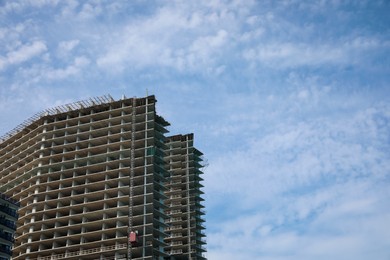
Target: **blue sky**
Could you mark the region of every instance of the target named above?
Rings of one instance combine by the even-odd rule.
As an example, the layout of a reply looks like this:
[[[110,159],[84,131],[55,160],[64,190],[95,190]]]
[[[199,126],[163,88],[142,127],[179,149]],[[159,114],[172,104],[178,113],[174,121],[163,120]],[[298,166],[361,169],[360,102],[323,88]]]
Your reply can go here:
[[[205,170],[208,258],[213,260],[228,259],[341,259],[390,259],[390,47],[390,1],[341,0],[229,1],[210,0],[206,1],[80,1],[38,0],[0,1],[0,135],[5,133],[34,114],[46,108],[109,93],[115,98],[155,94],[158,100],[157,111],[173,124],[169,129],[172,134],[194,132],[197,147],[204,152],[209,165]]]

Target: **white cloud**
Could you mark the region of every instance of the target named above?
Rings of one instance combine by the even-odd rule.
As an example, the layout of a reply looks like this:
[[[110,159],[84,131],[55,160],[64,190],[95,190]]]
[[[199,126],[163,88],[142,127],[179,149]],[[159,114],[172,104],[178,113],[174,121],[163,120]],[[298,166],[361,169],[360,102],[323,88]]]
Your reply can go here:
[[[255,119],[255,113],[262,125],[270,123],[270,118],[263,116],[261,98],[257,96],[224,100],[233,108],[225,112],[237,115],[225,121],[236,127],[235,133],[241,145],[215,153],[206,172],[206,194],[214,194],[207,197],[208,207],[220,209],[228,201],[230,206],[223,207],[224,214],[229,216],[231,220],[215,221],[207,224],[212,227],[208,237],[210,257],[214,259],[256,259],[343,259],[349,258],[362,259],[373,256],[383,260],[390,240],[384,224],[390,218],[390,209],[386,202],[390,197],[385,180],[389,177],[390,165],[388,159],[388,136],[390,117],[388,104],[380,103],[367,108],[360,108],[351,113],[346,114],[339,111],[337,118],[331,114],[315,118],[301,119],[296,118],[297,111],[324,106],[332,93],[317,86],[316,90],[304,89],[296,78],[292,77],[291,82],[297,83],[295,90],[281,101],[278,96],[271,96],[275,107],[267,110],[274,112],[271,128],[257,124],[257,128],[248,128],[248,124],[237,123]],[[288,110],[281,106],[281,102],[285,102],[291,106],[299,96],[307,100],[308,104]],[[223,122],[217,122],[219,128],[224,128]],[[245,99],[247,106],[240,104]],[[237,247],[237,242],[246,247]],[[316,94],[318,98],[308,99]],[[248,118],[240,116],[246,113]]]
[[[87,3],[83,4],[81,12],[79,13],[79,17],[83,19],[88,19],[93,18],[101,14],[103,10],[102,11],[102,7],[97,3],[99,2],[89,2],[91,3]]]
[[[13,1],[9,1],[5,3],[5,5],[0,8],[0,14],[1,12],[4,16],[5,15],[12,12],[20,12],[25,9],[30,7],[37,8],[41,8],[47,6],[56,6],[59,2],[59,0],[15,0]]]
[[[316,44],[311,42],[304,43],[294,42],[289,43],[275,42],[265,42],[255,47],[249,48],[243,51],[243,57],[249,61],[255,61],[265,65],[270,66],[275,68],[279,67],[283,68],[288,67],[290,68],[300,66],[340,65],[354,65],[366,52],[375,51],[379,48],[388,48],[390,44],[373,37],[355,37],[343,42],[329,42],[325,44],[321,43]]]
[[[90,63],[89,59],[83,56],[79,57],[76,57],[73,62],[73,64],[69,65],[66,67],[62,69],[50,69],[46,71],[42,71],[41,77],[42,77],[48,80],[59,80],[67,78],[70,76],[73,76],[79,74],[84,67],[90,64]]]
[[[9,65],[12,65],[21,63],[29,60],[33,58],[34,57],[39,55],[47,50],[46,44],[42,41],[34,41],[34,42],[27,44],[25,44],[16,49],[17,50],[9,51],[6,55],[6,57],[0,57],[0,69],[2,69]]]
[[[66,53],[71,51],[78,45],[80,41],[78,40],[72,40],[68,41],[63,41],[59,43],[58,50],[61,53]]]
[[[266,65],[274,67],[289,67],[313,65],[332,64],[342,64],[351,63],[349,53],[344,49],[342,49],[337,46],[328,46],[324,45],[314,46],[312,44],[280,43],[274,43],[268,44],[268,43],[262,46],[246,50],[243,53],[244,58],[250,61],[254,60]]]
[[[1,7],[0,12],[3,14],[5,14],[9,12],[14,10],[18,10],[22,9],[22,4],[15,1],[11,1],[13,2],[8,2],[3,6]]]
[[[288,115],[284,114],[286,122],[280,122],[272,132],[264,135],[260,132],[258,137],[252,136],[243,150],[234,150],[230,152],[225,152],[223,157],[211,162],[210,171],[213,175],[208,177],[208,186],[210,190],[226,193],[236,193],[256,199],[260,196],[272,197],[273,194],[282,192],[294,187],[304,186],[323,179],[333,178],[338,179],[374,174],[379,176],[384,174],[383,167],[389,168],[390,165],[382,161],[378,165],[378,159],[384,157],[383,152],[372,145],[378,140],[385,138],[374,119],[379,109],[382,116],[386,115],[383,108],[375,108],[375,114],[367,111],[358,112],[353,118],[341,118],[335,121],[324,118],[313,119],[309,122],[301,122],[295,123],[289,122]],[[235,165],[227,169],[223,166],[228,165],[230,161],[235,161]],[[245,131],[246,126],[237,127],[237,132]],[[247,179],[258,180],[250,183],[246,183]],[[362,144],[367,140],[368,147]],[[250,206],[254,201],[247,201]],[[370,127],[365,126],[368,124],[375,124]],[[275,173],[284,177],[278,178]],[[250,194],[257,194],[257,196],[250,196]],[[241,188],[247,185],[244,190]],[[225,185],[220,185],[222,181]]]
[[[43,84],[47,82],[59,81],[64,80],[73,80],[79,76],[84,69],[90,64],[90,60],[84,56],[73,57],[73,59],[67,64],[54,66],[50,66],[49,64],[36,65],[31,67],[19,69],[17,76],[17,80],[12,84],[13,88],[21,89],[25,89],[30,87],[36,84]]]
[[[219,30],[215,35],[209,36],[204,36],[200,37],[191,45],[190,50],[190,51],[199,53],[199,54],[203,59],[205,55],[211,55],[210,51],[216,50],[214,49],[223,47],[228,39],[228,33],[224,30]]]
[[[17,50],[8,53],[7,56],[8,63],[13,64],[15,64],[23,62],[47,50],[46,44],[41,41],[37,41],[28,45],[24,45]]]
[[[61,1],[59,0],[31,0],[27,1],[23,1],[21,2],[26,2],[30,5],[34,7],[39,7],[37,8],[48,6],[55,6]]]
[[[366,259],[374,256],[382,260],[385,255],[383,249],[389,246],[389,237],[388,232],[382,232],[390,216],[389,208],[383,208],[386,204],[383,196],[389,196],[385,185],[376,186],[372,181],[352,181],[347,183],[337,184],[329,188],[322,188],[318,191],[296,196],[279,196],[269,199],[266,206],[258,206],[264,203],[260,198],[258,202],[257,211],[249,214],[243,211],[236,215],[232,215],[233,220],[228,220],[224,222],[213,223],[213,230],[208,237],[210,256],[214,259],[310,259],[344,259],[352,257],[356,259]],[[302,209],[310,213],[301,214]]]
[[[193,71],[209,73],[222,73],[224,69],[220,61],[223,52],[229,48],[231,35],[237,28],[238,18],[233,7],[221,2],[212,3],[212,9],[206,9],[206,4],[199,3],[194,6],[190,5],[172,4],[156,10],[153,16],[144,19],[130,20],[130,24],[119,33],[109,40],[108,48],[97,60],[98,67],[106,68],[119,67],[141,68],[157,66],[162,66],[175,69],[182,72],[189,72]]]

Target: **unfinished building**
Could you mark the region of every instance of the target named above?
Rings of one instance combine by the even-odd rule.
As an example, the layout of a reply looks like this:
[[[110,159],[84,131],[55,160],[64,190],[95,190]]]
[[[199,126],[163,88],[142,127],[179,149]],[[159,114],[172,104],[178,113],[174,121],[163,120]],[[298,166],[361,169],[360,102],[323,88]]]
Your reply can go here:
[[[203,216],[205,213],[202,203],[203,200],[201,196],[203,193],[201,189],[202,173],[201,169],[202,153],[193,146],[193,134],[177,135],[167,138],[167,152],[166,161],[169,168],[169,181],[167,185],[168,190],[165,192],[168,198],[166,201],[167,208],[166,213],[169,217],[168,222],[170,226],[166,228],[168,236],[165,240],[168,244],[166,252],[178,259],[206,259],[202,254],[206,251],[204,245],[206,244],[204,231]]]
[[[108,95],[46,110],[34,116],[0,139],[0,192],[4,193],[20,203],[19,216],[16,233],[16,241],[13,251],[13,259],[133,259],[204,259],[204,238],[200,183],[200,153],[194,147],[188,149],[188,156],[179,158],[174,157],[176,144],[175,138],[166,138],[168,122],[156,113],[156,100],[154,96],[142,98],[123,98],[117,101]],[[172,196],[179,195],[172,191],[176,186],[175,179],[178,172],[182,173],[180,190],[184,199],[177,202]],[[187,241],[182,240],[183,248],[176,249],[177,239],[173,238],[179,232],[173,232],[172,227],[178,228],[180,224]],[[178,202],[183,204],[180,223],[173,221]]]

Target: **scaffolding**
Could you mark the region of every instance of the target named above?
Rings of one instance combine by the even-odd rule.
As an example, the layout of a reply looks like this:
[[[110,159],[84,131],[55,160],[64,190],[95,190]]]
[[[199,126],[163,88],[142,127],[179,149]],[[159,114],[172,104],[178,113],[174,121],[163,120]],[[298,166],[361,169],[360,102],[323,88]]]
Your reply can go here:
[[[97,105],[107,104],[114,101],[111,95],[107,94],[105,95],[91,98],[67,104],[54,107],[43,110],[35,114],[11,130],[0,136],[0,144],[20,132],[26,129],[31,125],[38,121],[40,119],[46,116],[69,112],[78,110],[93,106],[99,106]]]

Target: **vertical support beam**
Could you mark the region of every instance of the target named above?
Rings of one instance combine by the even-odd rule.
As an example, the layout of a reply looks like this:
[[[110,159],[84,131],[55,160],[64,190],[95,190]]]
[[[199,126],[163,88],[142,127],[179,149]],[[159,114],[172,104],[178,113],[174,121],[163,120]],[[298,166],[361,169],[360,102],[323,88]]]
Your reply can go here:
[[[128,254],[127,258],[128,260],[132,259],[132,246],[129,240],[129,235],[132,230],[132,225],[133,225],[132,221],[133,213],[133,198],[134,176],[134,169],[135,163],[134,165],[135,155],[135,135],[136,107],[136,98],[132,98],[132,116],[131,125],[132,123],[131,130],[131,151],[130,158],[131,156],[130,171],[129,192],[129,206],[128,227],[127,241],[128,247]]]
[[[146,186],[147,188],[147,176],[146,178],[147,172],[147,131],[148,129],[147,124],[148,104],[148,97],[145,97],[146,101],[145,118],[145,122],[144,149],[144,177],[143,184],[144,188],[143,195],[144,200],[143,203],[143,251],[142,255],[144,259],[146,252],[146,212],[146,206],[147,202],[146,197],[147,191]]]
[[[185,142],[186,146],[186,154],[185,158],[186,162],[186,183],[187,203],[187,234],[188,240],[187,238],[188,248],[189,260],[191,260],[191,223],[190,204],[190,180],[189,173],[190,175],[189,168],[190,168],[189,161],[189,139],[187,134],[186,136]]]

